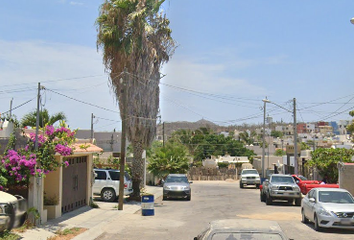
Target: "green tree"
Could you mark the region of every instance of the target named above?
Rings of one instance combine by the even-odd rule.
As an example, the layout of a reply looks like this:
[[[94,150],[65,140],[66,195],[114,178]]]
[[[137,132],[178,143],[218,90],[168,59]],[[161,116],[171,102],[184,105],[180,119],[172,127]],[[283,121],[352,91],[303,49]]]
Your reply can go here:
[[[66,121],[66,117],[64,113],[62,112],[60,112],[50,116],[48,111],[47,109],[43,109],[43,110],[39,112],[39,127],[42,128],[47,125],[54,125],[56,122],[61,121]],[[21,120],[21,127],[25,127],[27,126],[32,127],[36,127],[37,112],[35,111],[33,111],[26,114],[25,114]]]
[[[164,179],[168,174],[173,173],[185,173],[189,170],[188,150],[184,145],[170,142],[167,142],[164,147],[159,147],[155,148],[153,153],[149,159],[148,170],[156,176]]]
[[[271,132],[271,136],[275,138],[279,137],[280,138],[284,137],[283,136],[283,133],[281,131],[277,131],[273,130]]]
[[[338,183],[338,167],[337,167],[339,162],[352,162],[351,159],[354,154],[354,149],[343,149],[345,148],[333,149],[319,148],[312,152],[312,160],[307,161],[306,165],[312,167],[316,167],[316,168],[321,176],[327,176],[329,183]]]
[[[301,150],[310,150],[311,148],[307,143],[303,142],[301,142]]]
[[[276,149],[275,153],[273,154],[276,156],[282,156],[286,155],[286,152],[284,150],[280,149]]]
[[[109,72],[109,80],[113,91],[118,102],[122,119],[124,119],[123,113],[127,112],[126,122],[127,136],[133,147],[134,155],[134,159],[132,167],[132,176],[134,193],[133,198],[140,198],[140,188],[143,186],[142,181],[144,173],[144,161],[142,158],[143,151],[150,146],[155,136],[156,130],[156,121],[159,108],[159,84],[161,77],[160,70],[163,64],[169,61],[175,48],[175,43],[172,38],[168,20],[165,15],[161,13],[160,7],[164,0],[105,0],[101,7],[96,23],[98,33],[97,38],[97,47],[102,49],[103,53],[103,62],[107,71]],[[129,101],[126,105],[123,101],[123,93],[127,94]]]

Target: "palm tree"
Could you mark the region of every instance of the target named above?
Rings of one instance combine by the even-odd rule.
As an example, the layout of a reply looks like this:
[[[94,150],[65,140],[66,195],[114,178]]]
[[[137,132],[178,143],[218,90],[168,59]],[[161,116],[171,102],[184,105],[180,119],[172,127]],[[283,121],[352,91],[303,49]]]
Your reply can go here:
[[[39,127],[42,128],[47,124],[48,125],[54,125],[56,122],[61,121],[66,121],[66,117],[64,113],[62,112],[57,113],[51,116],[50,116],[48,111],[47,109],[43,109],[43,110],[39,112]],[[25,127],[27,126],[32,127],[36,127],[37,112],[35,111],[32,112],[25,114],[21,120],[21,127]]]
[[[125,109],[127,114],[126,122],[127,136],[133,146],[134,158],[132,169],[132,177],[133,181],[134,197],[140,197],[140,189],[142,186],[142,179],[144,171],[144,162],[142,158],[143,150],[150,146],[156,134],[156,122],[159,106],[159,83],[161,78],[160,69],[164,63],[168,62],[175,48],[175,44],[171,36],[171,31],[169,27],[169,21],[166,16],[160,13],[160,7],[164,0],[107,0],[101,5],[99,16],[96,23],[98,33],[97,40],[97,47],[103,49],[103,62],[110,75],[109,80],[112,89],[119,104],[122,120]],[[127,93],[129,101],[126,105],[123,104],[123,92]]]

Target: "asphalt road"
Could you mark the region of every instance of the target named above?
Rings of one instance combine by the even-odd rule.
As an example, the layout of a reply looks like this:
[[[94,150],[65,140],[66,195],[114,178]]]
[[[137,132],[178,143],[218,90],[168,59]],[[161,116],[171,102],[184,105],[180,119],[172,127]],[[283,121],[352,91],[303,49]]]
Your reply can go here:
[[[155,201],[155,216],[142,216],[140,212],[117,219],[106,226],[104,234],[95,239],[105,240],[112,239],[141,240],[148,240],[157,239],[170,240],[192,239],[204,230],[212,220],[237,218],[265,219],[277,221],[283,230],[290,239],[301,240],[354,239],[354,231],[334,230],[327,230],[323,232],[316,232],[313,228],[313,223],[305,224],[301,223],[301,218],[300,207],[294,206],[290,206],[285,203],[278,203],[268,206],[259,200],[259,189],[251,188],[240,189],[238,182],[218,181],[205,181],[201,182],[195,181],[192,185],[192,201],[178,200],[174,200],[162,201],[161,198]]]

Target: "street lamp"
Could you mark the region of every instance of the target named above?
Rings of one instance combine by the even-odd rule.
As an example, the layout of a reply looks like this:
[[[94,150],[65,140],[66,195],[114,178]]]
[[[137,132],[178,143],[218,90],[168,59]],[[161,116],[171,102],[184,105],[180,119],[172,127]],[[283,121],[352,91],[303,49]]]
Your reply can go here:
[[[350,21],[353,25],[354,23],[354,18],[351,18]]]

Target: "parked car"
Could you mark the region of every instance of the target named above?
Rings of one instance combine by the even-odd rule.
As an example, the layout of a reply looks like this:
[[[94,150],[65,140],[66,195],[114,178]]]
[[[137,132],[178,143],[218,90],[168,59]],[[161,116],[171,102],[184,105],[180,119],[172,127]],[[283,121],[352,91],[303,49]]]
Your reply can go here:
[[[96,195],[100,195],[103,200],[105,201],[109,201],[111,202],[116,200],[119,195],[120,176],[120,172],[119,170],[109,169],[94,169],[95,175],[95,180],[93,186],[93,194]],[[132,184],[131,178],[127,172],[125,172],[124,179],[124,194],[125,196],[129,195],[133,193]]]
[[[190,183],[192,183],[193,182],[189,182],[187,176],[184,174],[169,174],[166,178],[163,185],[163,200],[167,200],[169,198],[186,198],[187,200],[191,200],[191,190]]]
[[[303,195],[305,195],[313,188],[321,187],[324,188],[339,188],[339,185],[337,184],[329,184],[321,183],[321,181],[315,180],[307,180],[307,178],[301,175],[292,175],[293,178],[300,188]]]
[[[292,204],[295,199],[295,205],[300,206],[302,197],[300,189],[291,175],[279,174],[272,174],[269,178],[264,181],[260,194],[261,201],[265,201],[267,205],[271,205],[273,202],[273,200],[287,200],[289,204]]]
[[[339,188],[314,188],[309,191],[307,195],[303,198],[302,203],[301,209],[302,217],[302,222],[306,224],[309,220],[314,223],[314,227],[318,232],[322,228],[333,228],[354,229],[354,198],[347,190]]]
[[[259,189],[261,181],[260,176],[257,170],[255,169],[243,169],[240,175],[240,181],[239,179],[240,188],[243,188],[245,184],[246,185],[255,185],[257,189],[258,187]]]
[[[268,220],[248,219],[228,219],[226,220],[218,220],[211,222],[208,228],[196,237],[195,236],[194,240],[208,240],[231,239],[264,239],[283,240],[288,239],[284,232],[282,230],[277,222]]]
[[[27,200],[22,197],[23,196],[16,195],[12,195],[8,193],[1,191],[0,192],[0,231],[7,230],[11,230],[12,228],[16,228],[21,226],[25,221],[27,216]]]

